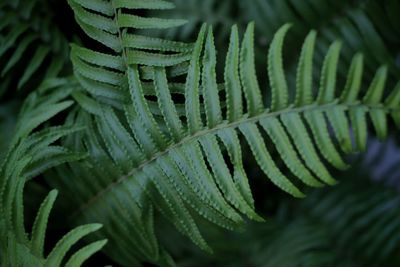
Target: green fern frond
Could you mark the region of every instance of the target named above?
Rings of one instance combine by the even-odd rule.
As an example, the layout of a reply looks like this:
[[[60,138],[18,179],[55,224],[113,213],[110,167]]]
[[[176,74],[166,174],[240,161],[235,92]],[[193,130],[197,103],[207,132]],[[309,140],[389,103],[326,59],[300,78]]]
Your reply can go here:
[[[49,84],[54,83],[64,87],[69,83],[60,79],[56,81],[50,81],[41,88],[42,93],[32,93],[24,104],[16,128],[14,138],[2,163],[0,174],[0,223],[0,256],[1,266],[21,266],[25,267],[36,266],[50,267],[57,266],[80,266],[83,261],[102,248],[106,244],[105,240],[91,244],[72,255],[68,263],[63,262],[66,254],[76,242],[90,233],[99,229],[101,225],[93,224],[77,227],[62,238],[48,255],[44,256],[44,243],[49,215],[57,196],[57,190],[51,191],[41,205],[38,212],[30,234],[25,231],[23,202],[25,185],[29,180],[50,168],[63,163],[81,159],[85,156],[54,144],[61,138],[82,129],[78,127],[73,128],[64,126],[52,127],[33,133],[32,131],[71,105],[71,101],[62,101],[68,93],[64,91],[51,92],[55,87]]]
[[[0,21],[0,59],[2,63],[0,66],[0,74],[2,78],[2,82],[0,86],[0,93],[3,94],[9,87],[16,87],[20,89],[28,84],[34,87],[47,78],[53,78],[58,75],[63,68],[67,65],[69,51],[68,42],[64,35],[54,24],[50,15],[51,11],[46,1],[40,0],[25,0],[21,1],[5,0],[1,4]],[[12,84],[17,80],[19,84]]]
[[[87,35],[109,48],[111,52],[104,53],[73,45],[71,58],[74,65],[75,75],[86,90],[100,101],[108,103],[112,103],[116,106],[124,104],[129,95],[128,85],[126,79],[127,67],[133,64],[140,65],[140,71],[145,79],[153,79],[153,71],[155,67],[166,67],[169,76],[180,76],[186,72],[193,48],[193,44],[178,42],[137,34],[134,30],[145,29],[164,29],[176,27],[185,24],[185,20],[172,19],[150,18],[135,15],[138,10],[150,10],[157,9],[164,10],[174,8],[173,4],[164,0],[144,1],[140,0],[130,1],[91,1],[69,0],[68,2],[74,11],[77,21]]]
[[[304,43],[298,67],[296,98],[290,100],[282,62],[282,45],[290,25],[283,26],[275,35],[268,54],[268,74],[272,101],[270,105],[265,104],[254,66],[253,27],[251,23],[240,46],[237,29],[233,28],[226,66],[224,91],[226,100],[222,102],[215,70],[216,56],[212,29],[203,27],[194,46],[184,86],[185,116],[177,114],[177,106],[169,89],[168,78],[164,67],[154,67],[154,87],[161,116],[153,116],[146,98],[138,61],[126,65],[126,79],[124,84],[117,84],[122,79],[97,73],[99,87],[109,83],[128,90],[130,98],[124,106],[111,107],[78,92],[74,94],[75,98],[86,111],[74,115],[76,123],[88,125],[89,129],[85,134],[79,132],[64,145],[90,151],[91,158],[87,164],[71,164],[71,168],[58,170],[59,178],[51,181],[57,188],[63,189],[74,207],[80,206],[74,217],[75,222],[99,221],[105,225],[104,235],[111,238],[106,252],[116,261],[127,266],[140,266],[140,260],[168,266],[172,264],[169,256],[158,244],[154,232],[153,211],[154,207],[174,224],[178,230],[204,250],[210,250],[197,227],[196,221],[198,216],[227,229],[236,229],[244,224],[242,213],[252,220],[263,220],[254,211],[254,203],[243,163],[241,139],[244,138],[260,168],[273,183],[284,191],[296,197],[305,197],[298,184],[318,187],[336,182],[327,169],[325,161],[342,170],[347,167],[328,129],[331,125],[340,148],[345,153],[364,149],[367,135],[367,121],[369,117],[380,138],[385,138],[387,133],[387,118],[391,117],[399,124],[400,85],[384,95],[387,67],[380,68],[365,95],[360,95],[363,66],[363,56],[355,55],[344,90],[337,90],[336,79],[341,43],[335,41],[330,47],[321,70],[320,86],[315,95],[313,83],[313,59],[316,33],[312,30]],[[272,147],[277,150],[287,169],[291,171],[296,181],[285,175],[271,154]],[[80,181],[72,183],[66,175],[71,170]],[[350,129],[354,131],[356,146],[352,144]],[[133,248],[134,252],[125,250],[126,246]],[[76,72],[80,72],[80,66],[76,66]]]

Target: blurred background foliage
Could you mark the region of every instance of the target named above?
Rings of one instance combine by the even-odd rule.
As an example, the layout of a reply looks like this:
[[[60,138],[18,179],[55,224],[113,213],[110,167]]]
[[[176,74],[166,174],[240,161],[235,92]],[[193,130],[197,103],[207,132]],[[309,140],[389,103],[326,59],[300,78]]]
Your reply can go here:
[[[267,223],[251,223],[238,234],[210,227],[204,222],[202,229],[216,253],[211,255],[203,253],[184,237],[179,235],[161,217],[157,221],[163,244],[167,246],[181,267],[209,266],[290,267],[348,266],[355,267],[373,266],[392,267],[400,266],[400,148],[398,136],[392,134],[390,141],[383,144],[372,137],[369,152],[351,157],[352,167],[345,173],[334,173],[339,182],[338,186],[309,191],[306,200],[294,200],[267,183],[256,171],[252,173],[254,162],[248,161],[245,168],[250,170],[251,184],[259,213],[267,217]],[[365,56],[367,79],[372,79],[372,74],[383,63],[390,67],[389,83],[393,84],[400,76],[400,0],[391,0],[173,0],[177,9],[159,14],[152,10],[151,15],[185,18],[190,22],[182,28],[162,31],[151,31],[146,34],[193,42],[202,22],[214,25],[217,44],[221,56],[227,50],[230,27],[236,23],[243,32],[247,22],[256,21],[256,44],[261,56],[257,56],[257,67],[260,73],[266,68],[266,52],[275,31],[286,22],[291,22],[294,27],[285,44],[285,64],[290,71],[289,80],[293,85],[299,48],[310,28],[318,30],[315,65],[317,70],[322,64],[323,57],[332,41],[340,38],[343,42],[343,50],[338,72],[344,76],[349,67],[352,56],[360,50]],[[0,73],[2,80],[0,87],[0,157],[12,135],[20,104],[26,95],[49,77],[61,76],[65,77],[73,74],[69,63],[69,41],[79,39],[82,43],[91,42],[79,29],[65,1],[53,0],[1,0],[0,5]],[[26,199],[27,207],[36,205],[46,190],[46,185],[39,182],[28,186]],[[91,259],[88,266],[115,265],[100,254]],[[54,223],[50,224],[51,235],[57,236],[62,226],[62,220],[57,224],[58,215],[54,215]],[[28,59],[39,58],[40,65],[18,60],[24,55],[29,55]],[[27,225],[32,220],[28,214]]]

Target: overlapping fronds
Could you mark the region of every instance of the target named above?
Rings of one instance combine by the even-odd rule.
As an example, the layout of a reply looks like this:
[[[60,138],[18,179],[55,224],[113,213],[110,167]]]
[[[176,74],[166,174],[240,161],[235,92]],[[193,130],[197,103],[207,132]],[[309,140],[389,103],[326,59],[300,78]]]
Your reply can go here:
[[[179,251],[187,258],[192,247],[202,258],[190,257],[195,266],[264,266],[268,267],[311,266],[398,266],[394,255],[400,247],[399,195],[384,184],[354,178],[343,181],[334,189],[314,189],[336,184],[331,167],[345,171],[349,166],[347,154],[367,150],[368,136],[373,132],[382,141],[400,126],[400,83],[395,85],[399,77],[399,0],[357,0],[250,0],[67,0],[83,33],[95,41],[82,39],[86,45],[71,44],[71,58],[75,77],[49,80],[66,67],[69,50],[65,36],[54,23],[47,0],[0,0],[0,96],[8,88],[40,88],[23,103],[17,123],[9,114],[13,107],[5,107],[5,121],[0,107],[0,128],[3,123],[9,127],[0,137],[0,148],[8,146],[0,155],[0,264],[6,266],[78,266],[102,248],[113,263],[133,267],[148,263],[158,266],[181,265]],[[62,225],[79,226],[65,235],[53,246],[46,234],[48,221],[59,191],[61,200],[58,212],[65,214]],[[378,176],[370,167],[386,160],[384,175],[388,185],[396,184],[398,165],[393,156],[387,161],[382,152],[368,159],[365,176]],[[249,24],[242,38],[240,33],[252,19],[257,21],[259,33],[256,37],[253,23]],[[275,217],[264,224],[248,223],[265,221],[261,214],[270,214],[272,209]],[[250,228],[248,235],[240,236],[230,231]],[[251,190],[262,184],[271,186],[271,190]],[[268,202],[268,207],[256,205],[254,199]],[[269,45],[267,57],[257,53]],[[91,243],[78,250],[82,238]],[[204,20],[216,27],[203,25],[198,34],[198,27]],[[268,60],[267,68],[261,73],[259,67]],[[292,197],[302,198],[307,194],[310,198],[294,201]],[[52,126],[58,121],[66,121],[62,126]],[[48,185],[57,189],[47,194]],[[232,18],[239,24],[231,28]],[[227,260],[219,251],[228,252]],[[43,175],[47,183],[36,179]],[[79,105],[73,106],[72,96]],[[289,48],[283,52],[285,41]]]
[[[65,191],[72,206],[79,207],[73,219],[76,223],[97,221],[106,225],[102,234],[110,238],[109,247],[105,250],[114,260],[125,266],[140,266],[141,260],[164,266],[173,264],[169,256],[159,245],[154,233],[153,210],[157,210],[173,223],[176,228],[204,250],[210,250],[197,227],[196,220],[200,217],[224,228],[235,229],[243,225],[243,215],[254,220],[263,220],[255,212],[253,199],[243,164],[241,139],[247,144],[261,169],[273,184],[295,197],[303,197],[302,184],[315,187],[336,183],[326,168],[327,162],[340,169],[347,168],[340,151],[347,153],[366,148],[367,127],[370,120],[378,136],[383,139],[387,136],[387,122],[390,117],[399,125],[400,87],[385,91],[388,67],[381,67],[371,81],[366,94],[361,95],[363,67],[363,55],[357,54],[353,59],[344,89],[337,89],[336,78],[341,42],[334,42],[329,48],[322,67],[319,89],[315,93],[313,79],[313,61],[316,32],[310,32],[304,43],[298,66],[296,96],[290,99],[282,61],[282,45],[290,25],[283,26],[275,35],[268,54],[268,72],[271,103],[265,104],[254,66],[254,25],[250,24],[240,46],[237,28],[233,28],[225,67],[224,88],[218,86],[216,74],[216,53],[212,28],[203,27],[192,50],[185,84],[169,84],[165,61],[136,60],[141,52],[130,53],[131,46],[127,40],[124,47],[111,47],[116,51],[126,55],[123,68],[120,56],[111,56],[75,47],[73,52],[75,73],[85,79],[81,84],[94,96],[106,89],[125,91],[128,96],[122,104],[107,105],[82,93],[74,93],[75,98],[86,111],[71,115],[71,120],[88,126],[88,131],[69,138],[64,145],[88,151],[92,158],[85,164],[71,164],[70,168],[59,168],[58,179],[52,180],[55,186]],[[148,6],[141,1],[130,1],[126,8],[163,7],[166,1],[154,1]],[[109,3],[117,7],[115,22],[124,17],[119,9],[124,1],[105,2],[104,10],[96,5],[96,11],[106,12]],[[119,25],[138,27],[144,23],[141,19],[129,15]],[[153,86],[143,81],[148,75],[139,69],[149,66],[152,71]],[[113,35],[92,28],[88,33],[117,40]],[[184,98],[184,104],[174,98],[174,90],[169,87],[179,87]],[[277,167],[277,159],[271,157],[271,149],[277,150],[285,167]],[[156,100],[146,98],[146,90],[153,90]],[[328,130],[329,126],[333,127],[338,146]],[[73,173],[77,180],[71,181],[66,173]],[[109,46],[117,42],[98,39]],[[289,170],[293,175],[284,175],[282,168]],[[350,129],[354,132],[355,147],[353,146]],[[160,113],[152,112],[152,106],[156,105]],[[90,63],[97,67],[88,69]],[[109,69],[121,69],[118,73]]]
[[[187,21],[175,19],[150,18],[137,15],[140,10],[155,9],[172,9],[174,5],[164,0],[144,1],[114,1],[92,1],[69,0],[69,4],[73,8],[77,21],[84,31],[92,38],[109,48],[112,52],[102,53],[74,45],[73,45],[71,58],[76,70],[75,75],[79,80],[84,88],[101,101],[120,107],[129,96],[128,86],[126,76],[128,65],[141,65],[140,71],[144,79],[153,79],[153,67],[163,67],[167,68],[168,75],[172,77],[184,74],[187,70],[188,63],[194,45],[189,43],[176,42],[158,38],[154,38],[137,34],[138,29],[166,29],[176,27],[185,23]]]
[[[0,73],[2,80],[0,87],[0,95],[10,88],[21,88],[28,84],[33,88],[46,78],[56,77],[68,62],[69,48],[67,39],[64,35],[54,23],[47,1],[41,0],[3,0],[0,4],[0,59],[2,63],[0,65]]]
[[[14,136],[7,154],[2,163],[0,174],[0,256],[1,266],[19,266],[23,267],[40,266],[67,266],[71,267],[80,266],[89,257],[104,246],[106,240],[95,242],[82,248],[67,259],[66,254],[76,242],[88,234],[99,229],[102,225],[96,224],[90,224],[78,227],[66,234],[46,256],[44,246],[48,219],[54,202],[57,196],[57,190],[51,191],[41,205],[38,212],[30,234],[26,233],[24,219],[24,207],[23,202],[25,185],[29,180],[50,168],[66,162],[81,159],[84,155],[74,152],[55,144],[62,137],[82,129],[62,126],[52,127],[33,133],[32,131],[57,114],[70,106],[72,102],[63,100],[68,92],[63,91],[44,93],[55,85],[49,84],[42,86],[43,94],[34,93],[28,98],[23,107]],[[65,81],[55,81],[61,86]]]
[[[366,64],[366,72],[369,76],[381,65],[385,64],[391,67],[391,79],[397,79],[400,69],[395,60],[399,52],[397,48],[400,40],[400,35],[398,31],[398,22],[395,14],[400,13],[400,8],[397,0],[390,1],[364,0],[315,1],[311,0],[253,0],[249,1],[231,0],[209,1],[193,0],[189,1],[174,1],[177,7],[170,17],[185,17],[191,22],[182,29],[174,29],[160,32],[161,36],[173,36],[174,38],[187,37],[197,33],[195,25],[205,21],[216,26],[217,38],[225,41],[220,43],[228,43],[227,25],[232,24],[232,18],[241,25],[250,21],[255,21],[257,28],[257,38],[256,43],[260,47],[264,47],[271,42],[275,32],[285,23],[291,23],[295,25],[293,33],[290,37],[291,48],[297,47],[311,29],[317,29],[320,34],[320,40],[316,48],[318,63],[321,63],[330,43],[337,39],[344,39],[343,59],[339,67],[346,69],[351,60],[352,55],[358,52],[364,52]],[[286,50],[293,53],[294,49]],[[154,11],[154,15],[161,14]],[[345,71],[338,73],[345,75]]]

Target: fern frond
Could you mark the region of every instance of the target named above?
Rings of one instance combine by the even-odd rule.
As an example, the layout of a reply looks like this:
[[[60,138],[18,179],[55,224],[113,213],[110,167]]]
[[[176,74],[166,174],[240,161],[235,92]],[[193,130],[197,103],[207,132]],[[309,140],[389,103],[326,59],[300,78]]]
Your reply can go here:
[[[68,42],[63,34],[52,21],[51,11],[46,1],[40,0],[25,0],[21,1],[5,0],[2,4],[0,15],[1,24],[0,27],[0,59],[2,63],[0,66],[0,73],[2,78],[2,82],[0,86],[0,93],[2,94],[10,87],[22,88],[28,84],[33,87],[40,84],[40,82],[47,78],[53,78],[58,75],[63,68],[67,65],[69,51]],[[13,84],[16,80],[19,84]]]
[[[174,224],[176,228],[204,250],[210,250],[198,229],[195,216],[199,215],[212,223],[228,229],[235,229],[244,225],[242,214],[254,220],[263,220],[254,210],[254,203],[243,163],[241,136],[244,138],[259,166],[272,183],[295,197],[304,197],[300,184],[316,187],[336,183],[326,167],[325,160],[341,170],[347,167],[327,126],[331,125],[342,152],[348,153],[365,148],[367,129],[367,117],[371,119],[381,138],[386,136],[386,118],[390,116],[399,123],[400,85],[391,91],[389,97],[383,94],[387,72],[386,66],[379,69],[366,95],[360,95],[363,61],[360,55],[355,55],[345,89],[338,90],[336,79],[341,43],[333,42],[326,56],[321,71],[320,87],[315,95],[312,81],[315,32],[311,32],[305,41],[299,63],[295,99],[290,99],[282,62],[282,47],[289,25],[284,26],[275,34],[268,56],[268,73],[272,103],[266,106],[257,77],[254,64],[253,24],[248,29],[240,46],[236,28],[233,29],[225,72],[226,85],[222,92],[226,94],[226,101],[222,101],[215,70],[216,54],[212,29],[203,27],[193,48],[184,88],[185,116],[178,115],[177,107],[171,93],[165,68],[154,67],[154,87],[161,118],[153,115],[146,97],[139,64],[132,62],[126,66],[126,80],[121,84],[123,73],[97,74],[102,84],[111,83],[117,88],[127,88],[130,98],[125,105],[114,108],[78,92],[73,95],[85,111],[74,115],[77,123],[88,125],[89,129],[85,134],[79,132],[64,145],[90,151],[91,158],[87,164],[71,164],[71,168],[58,170],[59,178],[51,181],[56,187],[65,190],[72,207],[80,207],[73,218],[75,222],[99,221],[105,225],[104,235],[111,238],[106,252],[121,265],[138,266],[141,260],[160,265],[171,265],[171,259],[159,245],[154,233],[153,211],[154,207]],[[288,170],[298,179],[291,179],[277,164],[278,159],[272,158],[270,149],[276,149]],[[82,181],[73,183],[64,175],[70,171]],[[354,129],[357,146],[353,147],[350,131]]]
[[[32,93],[23,106],[16,129],[15,134],[5,158],[2,162],[0,173],[0,221],[0,253],[2,266],[41,266],[46,267],[61,266],[67,253],[78,240],[101,227],[98,223],[77,227],[62,238],[48,255],[44,256],[44,243],[49,215],[57,196],[57,190],[51,191],[41,205],[38,212],[30,234],[25,231],[23,202],[25,184],[32,178],[42,173],[49,168],[63,163],[81,159],[84,155],[70,151],[55,144],[61,138],[82,129],[62,126],[49,128],[33,133],[33,130],[71,105],[71,101],[62,101],[66,92],[48,92],[55,87],[43,85],[41,89],[42,94]],[[82,262],[106,244],[104,240],[92,244],[72,255],[68,266],[81,266]]]
[[[68,2],[74,11],[77,21],[87,35],[109,48],[111,52],[99,52],[73,45],[71,58],[74,65],[75,74],[85,89],[100,101],[114,104],[114,106],[123,105],[129,96],[129,92],[126,79],[128,66],[133,64],[140,65],[140,70],[142,77],[151,80],[153,79],[153,71],[155,67],[166,67],[169,76],[180,76],[186,72],[188,63],[193,48],[192,44],[145,36],[135,33],[140,29],[162,29],[173,28],[185,24],[184,20],[173,19],[149,18],[137,15],[138,10],[151,10],[155,9],[162,10],[170,9],[175,6],[167,1],[162,0],[150,1],[137,0],[133,1],[92,1],[69,0]]]

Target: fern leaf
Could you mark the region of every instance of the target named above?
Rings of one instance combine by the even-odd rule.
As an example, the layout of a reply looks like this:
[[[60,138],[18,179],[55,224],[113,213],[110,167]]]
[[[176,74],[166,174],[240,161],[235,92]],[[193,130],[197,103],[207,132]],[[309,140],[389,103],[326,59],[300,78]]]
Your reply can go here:
[[[206,251],[210,250],[197,226],[200,217],[214,224],[230,229],[238,229],[244,225],[243,215],[254,220],[263,220],[254,210],[254,202],[244,168],[241,139],[248,145],[260,168],[273,184],[295,197],[304,197],[302,184],[317,187],[336,182],[329,172],[324,160],[341,169],[348,167],[341,157],[356,150],[352,145],[350,129],[360,127],[354,131],[361,136],[367,136],[367,129],[358,117],[354,122],[352,113],[376,116],[398,114],[398,86],[387,99],[380,98],[384,74],[379,69],[376,81],[372,82],[370,93],[361,96],[359,88],[363,62],[357,54],[349,71],[346,88],[338,90],[337,76],[341,43],[334,41],[325,57],[321,73],[320,89],[314,94],[312,79],[312,62],[314,51],[315,32],[311,32],[304,43],[298,70],[296,99],[291,99],[287,92],[289,84],[284,81],[282,48],[289,25],[282,26],[273,39],[268,56],[269,66],[270,88],[274,97],[270,106],[265,105],[256,74],[254,64],[253,24],[249,24],[240,51],[236,28],[232,30],[232,36],[224,76],[226,85],[219,91],[216,73],[216,51],[211,30],[204,25],[194,45],[183,91],[185,114],[178,113],[179,104],[172,99],[173,91],[164,67],[153,67],[153,85],[160,114],[154,114],[146,97],[146,83],[138,64],[129,64],[123,72],[110,73],[108,83],[118,90],[129,90],[130,98],[122,104],[108,105],[102,101],[76,92],[75,97],[83,108],[75,117],[75,123],[89,125],[86,133],[78,133],[64,145],[88,151],[91,156],[88,164],[72,163],[70,168],[79,181],[71,183],[62,170],[57,171],[59,178],[51,181],[56,187],[65,190],[67,195],[75,197],[68,199],[75,211],[73,218],[74,222],[85,223],[97,221],[106,225],[102,234],[110,239],[109,254],[115,260],[125,265],[138,265],[138,262],[146,261],[163,266],[171,265],[170,258],[163,248],[157,245],[152,217],[146,217],[144,207],[153,207],[167,218],[181,232]],[[285,174],[271,154],[272,147],[278,151],[286,168],[291,171],[296,180]],[[242,94],[246,100],[245,109],[235,112],[236,104],[241,102]],[[89,71],[98,79],[107,79],[99,73],[112,72],[104,67],[101,72]],[[221,93],[226,93],[227,111],[220,98]],[[134,256],[128,256],[126,245],[134,248]],[[83,67],[75,65],[77,76],[81,75]],[[378,130],[384,132],[384,125],[375,125]],[[329,124],[334,130],[334,135],[329,134]]]
[[[24,105],[17,124],[15,136],[3,161],[0,171],[0,211],[2,215],[0,219],[0,249],[2,266],[61,266],[66,252],[82,237],[100,228],[99,224],[93,224],[74,229],[63,238],[48,256],[43,255],[46,230],[50,212],[57,196],[57,190],[51,191],[41,205],[37,214],[30,236],[26,233],[24,223],[24,207],[23,202],[25,185],[29,179],[42,173],[49,168],[63,163],[81,159],[84,155],[72,152],[54,145],[59,139],[82,129],[75,127],[53,127],[37,132],[31,133],[35,129],[71,105],[59,105],[65,96],[60,98],[60,92],[48,92],[55,87],[40,87],[41,94],[36,92],[30,95]],[[105,240],[100,243],[93,243],[84,251],[77,252],[71,259],[73,266],[80,266],[92,254],[98,251],[105,245]],[[47,112],[44,108],[53,105],[57,107]],[[71,84],[58,81],[56,82],[66,87]]]
[[[87,35],[109,48],[113,52],[101,53],[72,44],[71,58],[74,66],[76,76],[80,83],[97,101],[121,107],[125,105],[130,94],[129,85],[139,73],[141,78],[149,80],[155,80],[156,68],[162,67],[166,68],[165,72],[167,77],[181,76],[186,73],[193,49],[193,44],[167,40],[159,38],[146,36],[132,32],[141,29],[162,29],[176,27],[182,25],[186,21],[175,19],[163,19],[154,17],[150,18],[136,14],[140,10],[161,10],[170,9],[175,6],[167,1],[90,1],[70,0],[68,2],[74,11],[77,21]],[[146,109],[150,109],[152,114],[160,115],[166,110],[161,110],[155,102],[144,99],[139,100],[148,102]],[[150,86],[153,96],[155,93],[155,85],[151,81]],[[131,65],[137,65],[137,70],[132,70]],[[148,125],[146,120],[144,125]]]

